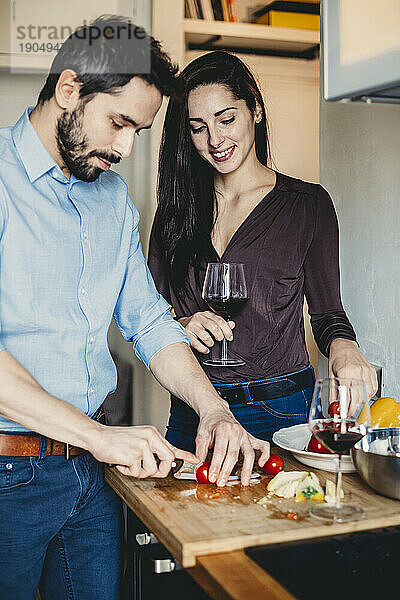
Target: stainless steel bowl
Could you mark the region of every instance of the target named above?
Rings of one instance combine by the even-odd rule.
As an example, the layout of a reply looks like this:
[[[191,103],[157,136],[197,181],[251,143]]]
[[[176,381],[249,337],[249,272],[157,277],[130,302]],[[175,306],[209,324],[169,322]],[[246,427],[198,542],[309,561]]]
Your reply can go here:
[[[396,452],[399,446],[400,434],[400,427],[396,428],[385,428],[372,430],[365,435],[363,439],[358,442],[352,450],[352,458],[357,471],[363,480],[372,488],[379,493],[392,498],[400,499],[400,452]],[[387,454],[377,454],[374,450],[373,443],[378,441],[384,449],[387,442]]]

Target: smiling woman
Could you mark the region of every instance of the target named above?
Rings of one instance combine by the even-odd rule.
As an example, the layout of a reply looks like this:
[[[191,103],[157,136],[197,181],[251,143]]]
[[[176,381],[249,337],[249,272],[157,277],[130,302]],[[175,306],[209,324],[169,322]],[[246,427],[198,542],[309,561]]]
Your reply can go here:
[[[210,163],[220,173],[229,173],[247,159],[252,148],[255,153],[253,123],[260,123],[262,116],[262,107],[257,102],[253,115],[249,110],[244,100],[235,98],[230,90],[220,85],[210,84],[191,91],[188,97],[189,120],[191,125],[191,133],[193,144],[199,155]],[[214,112],[216,106],[220,106],[223,108]],[[198,118],[194,115],[203,115]]]
[[[213,52],[199,57],[185,68],[180,77],[180,92],[170,100],[166,116],[159,166],[158,205],[149,246],[149,265],[160,292],[172,303],[177,318],[184,326],[195,354],[220,395],[227,400],[234,415],[249,432],[259,438],[269,441],[275,429],[305,423],[314,384],[314,373],[310,366],[304,338],[303,302],[306,295],[315,338],[321,351],[330,358],[332,368],[349,369],[359,375],[359,366],[369,377],[371,369],[354,342],[355,334],[341,303],[339,280],[337,219],[330,196],[321,186],[289,177],[272,168],[265,106],[254,76],[239,58],[227,52]],[[225,321],[223,313],[211,312],[201,296],[207,262],[243,263],[250,298],[232,321]],[[173,396],[167,439],[181,448],[193,449],[198,419],[194,412]],[[238,364],[231,368],[210,366],[207,356],[223,337],[229,340],[229,354]]]

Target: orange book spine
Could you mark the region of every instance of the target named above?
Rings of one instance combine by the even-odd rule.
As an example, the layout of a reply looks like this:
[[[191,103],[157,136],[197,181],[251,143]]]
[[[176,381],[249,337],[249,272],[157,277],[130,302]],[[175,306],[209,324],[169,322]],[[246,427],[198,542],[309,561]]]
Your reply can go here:
[[[229,20],[232,22],[237,22],[237,14],[236,9],[235,0],[228,0],[229,16]]]
[[[224,21],[228,21],[230,20],[229,15],[229,9],[228,0],[221,0],[221,4],[222,8]]]

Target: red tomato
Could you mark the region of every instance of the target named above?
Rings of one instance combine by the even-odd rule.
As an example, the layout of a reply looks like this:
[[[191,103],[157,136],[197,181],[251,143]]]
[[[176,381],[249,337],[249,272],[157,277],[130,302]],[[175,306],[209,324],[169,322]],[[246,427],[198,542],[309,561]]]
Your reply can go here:
[[[335,401],[331,403],[329,407],[328,412],[331,417],[335,417],[333,416],[336,415],[340,416],[340,405],[339,401]]]
[[[266,473],[271,475],[275,475],[281,471],[282,471],[284,467],[284,463],[283,459],[279,456],[277,455],[271,454],[269,458],[262,468]]]
[[[313,435],[312,435],[309,442],[307,447],[307,451],[311,452],[320,453],[329,453],[328,447],[327,449],[325,445],[324,445]]]
[[[294,512],[288,512],[285,516],[287,519],[297,521],[298,519],[298,514]]]
[[[210,483],[208,476],[209,472],[210,464],[209,462],[204,462],[198,466],[195,473],[197,482],[202,484],[206,484]]]

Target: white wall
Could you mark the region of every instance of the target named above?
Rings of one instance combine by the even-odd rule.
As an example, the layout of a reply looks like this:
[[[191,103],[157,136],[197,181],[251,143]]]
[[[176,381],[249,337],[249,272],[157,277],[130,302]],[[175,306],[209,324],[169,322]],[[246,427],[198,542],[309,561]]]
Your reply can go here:
[[[37,97],[44,83],[44,79],[42,75],[12,75],[4,71],[0,71],[0,127],[7,127],[14,124],[22,114],[28,105],[32,106],[36,104]]]
[[[400,318],[398,313],[400,300],[400,105],[377,105],[329,103],[322,100],[320,107],[320,181],[331,193],[335,203],[340,224],[342,288],[344,305],[356,330],[361,348],[369,360],[384,368],[383,374],[384,384],[383,395],[389,395],[400,400],[400,380],[398,373],[400,358]]]

